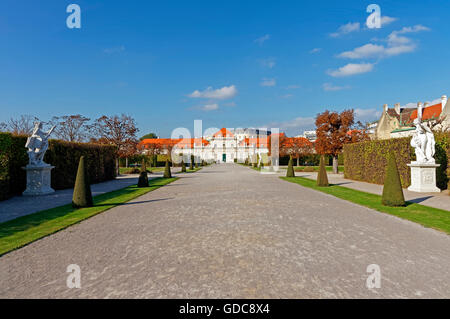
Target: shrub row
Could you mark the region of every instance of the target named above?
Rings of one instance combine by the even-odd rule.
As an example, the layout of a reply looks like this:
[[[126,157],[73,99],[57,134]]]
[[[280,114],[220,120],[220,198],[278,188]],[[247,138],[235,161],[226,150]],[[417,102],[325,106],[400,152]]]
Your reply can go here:
[[[388,160],[388,156],[391,150],[395,155],[396,161],[400,176],[402,187],[408,187],[410,184],[410,168],[406,165],[410,163],[414,156],[413,149],[410,145],[411,138],[397,138],[399,139],[375,140],[359,143],[344,145],[344,174],[345,178],[379,184],[383,184],[385,175],[386,167]]]
[[[116,149],[114,146],[89,143],[75,143],[56,140],[50,140],[48,149],[45,155],[44,161],[56,167],[52,171],[51,187],[57,190],[74,187],[77,169],[80,157],[84,155],[88,166],[89,179],[91,183],[97,183],[113,179],[117,176],[115,171]],[[0,201],[16,195],[20,195],[26,188],[26,172],[21,168],[28,164],[28,157],[26,152],[25,145],[27,138],[26,136],[13,136],[8,133],[0,133]]]
[[[410,146],[411,137],[399,138],[383,140],[375,140],[359,143],[344,145],[344,174],[345,178],[383,185],[389,151],[394,152],[397,166],[399,171],[402,187],[407,188],[410,184],[410,168],[406,165],[415,160],[414,148]],[[436,145],[436,151],[435,158],[437,163],[441,165],[436,171],[437,185],[442,191],[448,187],[450,172],[448,165],[448,159],[450,159],[450,133],[435,133]]]

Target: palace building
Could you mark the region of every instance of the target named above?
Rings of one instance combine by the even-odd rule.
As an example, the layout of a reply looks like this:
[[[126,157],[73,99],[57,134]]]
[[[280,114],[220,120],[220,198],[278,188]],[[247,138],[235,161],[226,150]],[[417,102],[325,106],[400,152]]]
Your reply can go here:
[[[168,139],[145,139],[139,143],[139,148],[143,154],[172,154],[172,158],[177,157],[181,157],[185,163],[189,163],[192,154],[196,161],[202,161],[222,163],[243,162],[248,159],[253,162],[260,158],[266,162],[269,151],[269,140],[271,132],[252,129],[242,129],[230,130],[223,128],[210,136],[206,136],[202,138]]]

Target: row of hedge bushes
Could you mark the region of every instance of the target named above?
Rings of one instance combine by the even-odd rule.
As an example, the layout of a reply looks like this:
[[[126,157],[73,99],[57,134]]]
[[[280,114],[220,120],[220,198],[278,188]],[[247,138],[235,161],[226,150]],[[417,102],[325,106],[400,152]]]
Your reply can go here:
[[[394,152],[403,188],[409,187],[411,178],[410,173],[410,168],[406,165],[415,160],[415,155],[414,148],[410,146],[411,137],[398,138],[383,140],[375,140],[359,143],[344,145],[344,177],[350,179],[368,182],[378,184],[383,184],[389,151]],[[437,176],[437,186],[442,190],[447,189],[450,175],[450,170],[448,167],[448,161],[450,158],[450,133],[445,133],[439,132],[435,134],[436,144],[436,151],[435,158],[437,163],[441,165],[436,172]]]
[[[91,183],[97,183],[109,180],[114,179],[116,175],[116,147],[108,145],[104,145],[89,143],[75,143],[56,140],[50,140],[48,149],[44,158],[45,162],[56,167],[52,171],[51,185],[55,190],[70,188],[74,186],[76,174],[80,157],[84,155],[88,166],[89,179]],[[26,188],[26,172],[22,168],[28,164],[28,157],[25,146],[27,136],[14,136],[9,133],[0,133],[0,201],[16,195],[20,195]]]

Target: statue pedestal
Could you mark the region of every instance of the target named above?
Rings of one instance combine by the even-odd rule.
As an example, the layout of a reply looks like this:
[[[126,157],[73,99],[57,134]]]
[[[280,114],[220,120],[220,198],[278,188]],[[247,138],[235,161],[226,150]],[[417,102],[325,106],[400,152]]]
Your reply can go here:
[[[409,191],[424,193],[430,193],[434,192],[438,193],[442,191],[436,186],[436,168],[440,166],[440,164],[424,163],[416,163],[412,162],[414,163],[407,164],[411,169],[411,186],[407,187]]]
[[[56,192],[51,187],[51,170],[55,167],[50,165],[36,166],[32,166],[28,165],[22,169],[26,170],[27,178],[27,187],[23,194],[25,196],[34,196],[45,195],[50,194]]]

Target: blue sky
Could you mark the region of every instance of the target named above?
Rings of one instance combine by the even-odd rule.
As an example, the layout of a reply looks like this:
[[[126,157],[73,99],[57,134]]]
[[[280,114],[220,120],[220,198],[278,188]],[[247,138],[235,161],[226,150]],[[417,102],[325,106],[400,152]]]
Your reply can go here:
[[[296,135],[314,126],[313,117],[326,109],[339,110],[355,108],[361,120],[374,120],[385,104],[431,101],[449,93],[450,47],[450,1],[444,1],[344,1],[201,1],[79,1],[31,1],[3,0],[0,14],[0,122],[24,114],[32,114],[46,121],[54,115],[81,114],[93,118],[106,114],[126,113],[136,118],[142,135],[151,131],[167,138],[175,127],[186,127],[192,130],[194,119],[203,119],[203,127],[279,127],[290,135]],[[384,17],[382,29],[368,29],[365,24],[367,16],[366,7],[371,3],[378,4]],[[69,29],[66,25],[66,8],[71,2],[81,6],[81,29]]]

